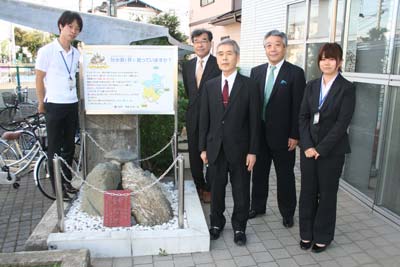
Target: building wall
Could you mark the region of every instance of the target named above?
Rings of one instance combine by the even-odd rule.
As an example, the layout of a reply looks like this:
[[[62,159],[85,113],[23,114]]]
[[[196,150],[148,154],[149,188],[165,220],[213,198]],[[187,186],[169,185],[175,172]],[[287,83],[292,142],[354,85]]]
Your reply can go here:
[[[355,85],[356,95],[355,111],[348,132],[352,152],[346,155],[346,161],[342,175],[342,185],[368,205],[400,225],[400,195],[398,195],[400,166],[398,162],[400,157],[400,122],[399,118],[400,112],[399,104],[400,94],[400,0],[338,0],[338,11],[336,15],[336,41],[342,45],[344,54],[343,75]],[[305,68],[307,80],[318,78],[321,74],[317,66],[316,56],[320,47],[330,40],[330,25],[333,21],[331,10],[332,0],[274,1],[276,0],[242,0],[241,51],[241,71],[247,75],[252,67],[265,62],[266,58],[262,43],[264,34],[274,28],[286,32],[288,22],[291,28],[287,57],[293,62]],[[289,3],[292,14],[305,16],[295,16],[287,15]],[[304,10],[303,14],[298,10]]]
[[[212,53],[214,53],[216,45],[220,42],[222,38],[227,37],[236,40],[240,46],[241,36],[241,23],[237,22],[223,26],[216,26],[209,23],[212,19],[214,19],[219,16],[228,12],[232,11],[232,0],[215,0],[215,2],[203,7],[200,6],[200,0],[191,0],[190,3],[189,13],[190,31],[191,33],[194,29],[203,28],[210,30],[213,34],[213,38]]]
[[[269,31],[275,29],[282,31],[286,30],[286,4],[294,1],[278,1],[252,0],[242,0],[242,14],[241,35],[241,39],[240,43],[241,47],[241,61],[240,65],[242,73],[249,74],[251,68],[266,61],[265,51],[263,47],[263,39],[265,34]]]

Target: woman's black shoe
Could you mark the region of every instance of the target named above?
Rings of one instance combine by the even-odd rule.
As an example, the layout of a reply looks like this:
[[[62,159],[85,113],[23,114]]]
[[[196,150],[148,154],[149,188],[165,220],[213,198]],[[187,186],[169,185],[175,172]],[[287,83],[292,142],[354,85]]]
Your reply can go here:
[[[307,242],[304,242],[302,239],[300,242],[300,248],[304,250],[307,250],[311,248],[312,243],[311,241]]]
[[[323,252],[325,249],[326,251],[326,249],[328,245],[321,246],[317,246],[315,243],[312,247],[312,252],[317,253]]]

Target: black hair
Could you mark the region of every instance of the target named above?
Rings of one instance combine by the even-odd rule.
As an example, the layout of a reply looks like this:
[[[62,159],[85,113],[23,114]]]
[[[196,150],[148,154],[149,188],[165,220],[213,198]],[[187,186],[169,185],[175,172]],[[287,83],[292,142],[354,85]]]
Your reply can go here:
[[[199,36],[205,33],[208,35],[208,41],[212,41],[213,37],[212,33],[211,32],[211,31],[204,29],[198,29],[194,30],[191,34],[191,39],[193,43],[194,39],[194,38]]]
[[[75,19],[78,25],[79,25],[80,31],[81,32],[83,28],[83,22],[81,17],[79,13],[70,11],[64,11],[58,20],[57,25],[58,28],[60,28],[59,25],[64,26],[73,23],[73,22]]]

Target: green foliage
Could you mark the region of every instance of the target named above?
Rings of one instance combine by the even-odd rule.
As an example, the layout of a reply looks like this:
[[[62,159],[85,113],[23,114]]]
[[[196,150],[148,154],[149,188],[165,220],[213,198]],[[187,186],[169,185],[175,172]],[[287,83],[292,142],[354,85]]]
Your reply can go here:
[[[157,25],[161,25],[166,27],[169,29],[169,33],[172,37],[181,42],[185,42],[188,38],[187,36],[182,33],[178,30],[180,24],[179,20],[177,16],[169,13],[163,13],[151,18],[149,21],[149,23]]]
[[[144,158],[152,155],[157,152],[169,142],[174,132],[174,116],[170,115],[143,115],[139,117],[140,121],[139,125],[140,129],[141,157]],[[172,156],[172,149],[168,148],[155,158],[143,162],[142,167],[149,170],[157,175],[157,176],[163,173],[173,161]],[[181,130],[185,122],[185,112],[188,104],[188,100],[185,93],[183,83],[178,81],[178,130]]]
[[[42,32],[38,31],[27,31],[17,27],[15,27],[14,30],[15,40],[15,44],[21,47],[27,47],[29,52],[32,54],[33,58],[36,58],[37,52],[39,48],[48,43],[52,40],[51,36]]]

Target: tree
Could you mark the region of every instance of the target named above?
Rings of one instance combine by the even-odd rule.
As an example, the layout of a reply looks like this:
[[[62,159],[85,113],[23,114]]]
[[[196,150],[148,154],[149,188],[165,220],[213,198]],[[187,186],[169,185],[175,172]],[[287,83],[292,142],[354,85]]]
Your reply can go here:
[[[35,58],[37,54],[38,49],[52,40],[51,36],[42,32],[38,31],[27,31],[17,27],[15,27],[14,30],[15,40],[15,44],[21,47],[27,47],[29,52],[32,54],[33,58]]]
[[[153,17],[149,20],[149,23],[157,25],[165,26],[169,29],[169,33],[172,37],[181,42],[185,42],[189,38],[188,37],[177,29],[181,25],[177,16],[169,13],[162,13],[158,15]]]

